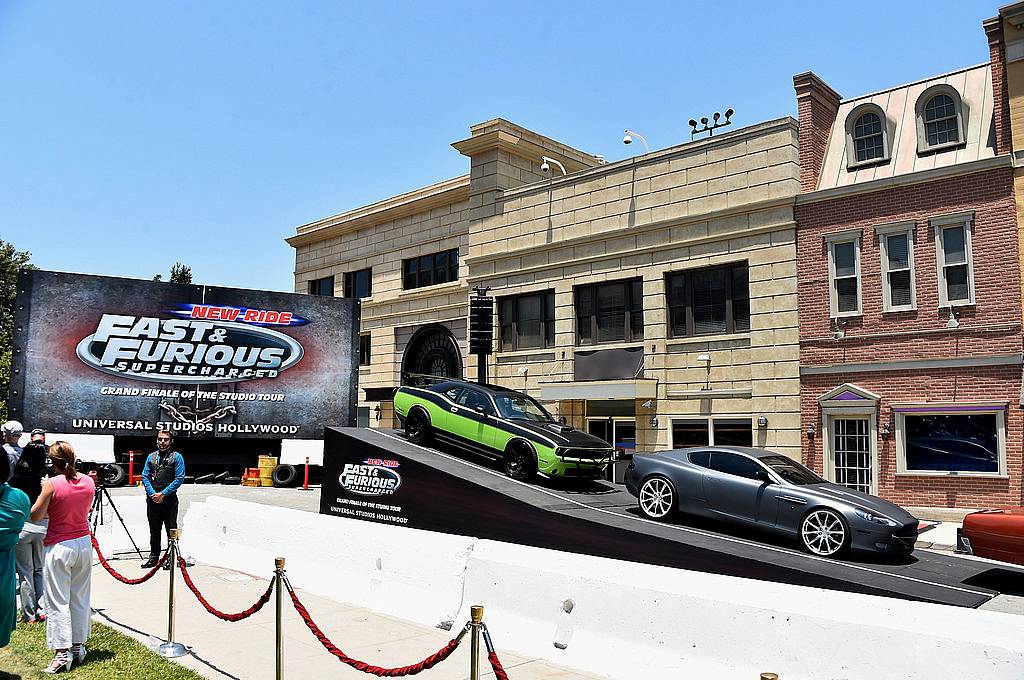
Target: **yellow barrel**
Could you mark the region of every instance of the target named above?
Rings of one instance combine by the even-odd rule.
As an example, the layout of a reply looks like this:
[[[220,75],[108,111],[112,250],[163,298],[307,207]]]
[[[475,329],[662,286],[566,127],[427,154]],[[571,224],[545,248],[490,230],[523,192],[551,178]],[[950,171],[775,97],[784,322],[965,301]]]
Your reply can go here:
[[[278,459],[277,457],[266,455],[260,455],[258,459],[258,465],[260,469],[268,468],[272,470],[276,468]]]
[[[262,477],[261,475],[260,482],[260,487],[273,487],[273,482],[272,478],[268,477]]]

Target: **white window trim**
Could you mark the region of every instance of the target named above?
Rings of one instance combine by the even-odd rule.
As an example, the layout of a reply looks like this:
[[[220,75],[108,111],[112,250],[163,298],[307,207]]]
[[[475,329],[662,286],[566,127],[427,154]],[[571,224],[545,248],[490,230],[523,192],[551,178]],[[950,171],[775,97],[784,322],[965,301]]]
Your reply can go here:
[[[893,129],[884,111],[877,104],[865,103],[854,108],[847,117],[845,126],[846,138],[847,170],[868,166],[883,164],[889,161],[891,157],[890,139]],[[857,159],[854,137],[854,127],[857,120],[866,112],[872,112],[879,116],[882,127],[881,133],[882,137],[883,153],[882,157],[861,161]]]
[[[892,408],[905,407],[932,407],[925,411],[904,412],[898,411],[894,412],[897,461],[897,475],[904,476],[992,478],[1008,478],[1006,436],[1006,403],[988,404],[981,404],[992,408],[967,412],[954,410],[952,404],[922,404],[894,404]],[[961,414],[978,415],[996,414],[998,458],[998,469],[996,473],[988,472],[928,470],[907,470],[905,439],[905,416],[946,415],[963,415]]]
[[[973,229],[974,211],[932,218],[930,222],[933,230],[936,252],[936,270],[938,289],[938,308],[943,308],[975,305],[975,289],[973,263],[972,233]],[[944,274],[945,264],[943,242],[943,229],[954,226],[963,226],[965,237],[965,253],[967,269],[968,287],[968,299],[950,302],[947,297],[947,289]]]
[[[946,149],[961,147],[966,145],[966,138],[964,133],[967,108],[959,92],[953,87],[947,84],[937,84],[926,89],[919,97],[915,105],[915,113],[918,143],[918,154],[930,153]],[[958,141],[928,146],[924,120],[924,109],[928,102],[938,94],[945,94],[953,100],[955,109],[958,128]]]
[[[883,303],[882,313],[893,312],[912,311],[917,309],[916,301],[916,273],[914,255],[915,237],[914,239],[915,223],[911,222],[902,222],[873,227],[878,238],[881,264],[881,280]],[[888,277],[889,273],[888,262],[888,236],[907,235],[908,245],[908,261],[910,277],[910,291],[911,301],[909,305],[893,306],[891,302],[891,291]]]
[[[823,237],[828,245],[828,277],[830,313],[830,318],[834,319],[839,318],[856,317],[862,315],[862,280],[860,259],[861,251],[860,245],[863,232],[859,229],[827,234]],[[838,312],[838,297],[834,283],[836,279],[834,249],[835,245],[849,242],[854,243],[855,253],[855,274],[857,282],[857,309],[854,311]]]

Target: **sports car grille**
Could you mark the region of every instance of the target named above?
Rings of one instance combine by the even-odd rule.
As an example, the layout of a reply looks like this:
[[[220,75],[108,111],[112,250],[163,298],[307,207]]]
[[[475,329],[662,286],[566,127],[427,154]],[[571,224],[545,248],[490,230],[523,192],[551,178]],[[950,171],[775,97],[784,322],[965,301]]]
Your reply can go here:
[[[608,449],[563,448],[558,448],[556,454],[563,462],[598,463],[607,462],[611,460],[612,456],[612,450]]]
[[[919,533],[919,524],[916,522],[912,522],[904,525],[894,530],[892,535],[904,538],[911,538],[916,539]]]

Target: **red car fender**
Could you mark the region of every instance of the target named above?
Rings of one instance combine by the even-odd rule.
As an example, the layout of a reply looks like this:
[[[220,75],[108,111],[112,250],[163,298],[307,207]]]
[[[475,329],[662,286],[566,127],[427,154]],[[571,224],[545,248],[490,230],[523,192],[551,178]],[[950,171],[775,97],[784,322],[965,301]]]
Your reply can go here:
[[[981,511],[969,514],[964,518],[962,532],[963,536],[970,541],[971,551],[976,556],[1020,564],[1024,564],[1024,507],[1016,507]]]

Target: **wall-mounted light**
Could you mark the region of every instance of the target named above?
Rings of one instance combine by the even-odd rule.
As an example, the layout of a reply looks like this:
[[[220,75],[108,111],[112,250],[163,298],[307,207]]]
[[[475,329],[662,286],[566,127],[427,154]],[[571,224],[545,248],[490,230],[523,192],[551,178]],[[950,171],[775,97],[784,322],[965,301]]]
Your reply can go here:
[[[645,153],[650,153],[649,146],[645,138],[641,135],[635,132],[625,129],[625,135],[623,139],[623,144],[628,145],[633,142],[633,136],[640,140],[643,145],[645,149]]]
[[[816,430],[815,425],[812,423],[807,425],[806,432],[809,438],[813,438],[816,434]]]
[[[960,323],[957,316],[953,306],[949,306],[949,315],[948,320],[946,326],[947,329],[955,329],[960,327]]]
[[[652,428],[656,428],[658,425],[658,421],[657,416],[652,416],[649,421]]]
[[[549,164],[553,164],[557,166],[561,171],[563,176],[567,175],[566,169],[558,160],[544,156],[542,158],[542,163],[539,169],[543,172],[549,172],[550,168]]]
[[[844,332],[845,321],[838,319],[833,319],[833,338],[838,340],[845,337],[845,330]]]
[[[757,419],[757,426],[762,429],[767,428],[768,424],[768,420],[766,416],[759,416]]]
[[[879,431],[882,438],[885,439],[890,435],[891,431],[888,423],[883,423],[881,426]]]
[[[380,422],[382,418],[382,409],[379,403],[374,407],[374,413],[376,422]]]

